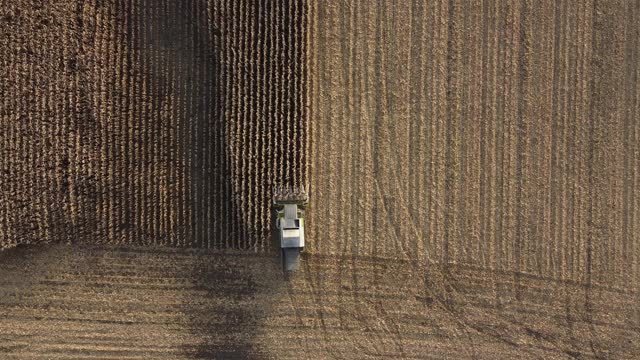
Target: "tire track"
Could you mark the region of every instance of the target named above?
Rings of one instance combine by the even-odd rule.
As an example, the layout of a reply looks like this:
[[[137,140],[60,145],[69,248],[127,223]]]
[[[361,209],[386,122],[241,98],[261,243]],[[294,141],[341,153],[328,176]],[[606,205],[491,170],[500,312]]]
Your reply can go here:
[[[526,146],[525,142],[522,138],[523,134],[527,133],[527,125],[528,119],[525,119],[525,110],[528,106],[528,61],[527,57],[530,40],[529,29],[527,20],[530,3],[525,2],[521,7],[519,17],[519,43],[518,66],[518,91],[519,89],[517,110],[518,114],[516,129],[517,129],[516,140],[517,163],[515,176],[520,181],[517,185],[515,200],[516,204],[516,228],[514,254],[516,276],[515,281],[515,296],[518,301],[521,301],[520,286],[521,279],[519,275],[526,264],[522,264],[523,239],[526,241],[526,234],[524,230],[523,189],[526,183],[523,176],[524,150]]]
[[[633,147],[630,141],[633,136],[633,128],[631,124],[634,119],[637,119],[637,109],[634,104],[637,98],[637,67],[632,64],[638,64],[637,54],[638,42],[637,36],[633,35],[633,24],[637,21],[635,11],[632,5],[628,5],[626,11],[627,15],[626,24],[626,50],[625,48],[626,66],[625,77],[627,78],[625,100],[626,109],[624,129],[624,142],[625,146],[624,157],[624,187],[622,199],[623,203],[623,211],[625,215],[622,220],[623,236],[624,236],[622,254],[625,263],[630,263],[630,257],[634,256],[632,251],[630,255],[632,244],[631,237],[629,229],[633,220],[633,186],[632,170],[633,162],[630,160],[634,158]],[[624,283],[628,283],[630,274],[623,272]]]
[[[556,151],[558,138],[554,135],[557,127],[556,120],[559,116],[559,103],[557,99],[559,98],[560,78],[559,72],[557,69],[560,63],[560,54],[561,42],[559,36],[561,25],[561,17],[560,12],[562,2],[558,1],[556,5],[554,13],[554,52],[553,71],[553,90],[552,94],[553,120],[551,132],[551,163],[550,176],[551,186],[549,205],[550,212],[549,227],[550,245],[547,254],[547,260],[548,266],[547,271],[552,274],[556,274],[553,269],[554,263],[553,249],[555,248],[557,240],[555,223],[556,219],[557,207],[556,202],[558,197],[557,180],[558,156]]]
[[[589,188],[591,193],[589,206],[588,217],[589,232],[587,240],[586,270],[585,308],[587,321],[593,321],[592,292],[591,288],[593,281],[593,241],[595,237],[595,226],[594,209],[596,200],[595,187],[594,168],[596,160],[595,147],[594,141],[596,140],[596,107],[598,79],[594,76],[591,81],[591,98],[590,117],[589,140],[589,156],[588,160],[589,166]],[[597,58],[597,51],[600,40],[599,37],[599,27],[596,26],[600,20],[598,14],[598,1],[594,0],[592,12],[593,29],[592,38],[592,66],[601,66],[601,64],[595,62]],[[598,356],[594,347],[593,340],[590,340],[590,348],[594,356]],[[589,328],[590,334],[593,339],[594,328],[592,324]]]
[[[454,194],[455,170],[454,157],[453,152],[457,149],[454,143],[455,133],[455,124],[457,114],[455,110],[457,100],[457,94],[453,95],[455,87],[455,80],[454,75],[457,70],[457,38],[456,17],[455,0],[449,0],[447,8],[448,16],[447,43],[446,64],[447,68],[446,87],[447,117],[445,131],[446,135],[445,146],[445,166],[446,170],[445,177],[445,210],[443,248],[443,262],[447,265],[450,261],[450,251],[449,247],[452,240],[452,232],[455,236],[455,220],[453,217],[455,198]]]
[[[496,124],[495,119],[497,115],[497,94],[498,48],[497,3],[495,3],[493,9],[487,5],[487,16],[489,22],[487,43],[492,45],[489,51],[489,45],[487,53],[489,61],[488,73],[491,74],[487,81],[488,84],[494,84],[491,88],[492,90],[488,96],[487,112],[486,117],[487,121],[490,125],[490,130],[488,134],[486,152],[486,162],[483,167],[487,170],[487,188],[483,192],[486,196],[487,201],[483,206],[489,209],[486,215],[486,221],[487,227],[484,232],[489,240],[484,242],[487,246],[487,266],[496,268],[496,250],[495,222],[493,221],[496,217],[495,195],[497,186],[496,183],[496,162],[495,158],[496,136]]]
[[[640,224],[640,198],[634,191],[631,200],[632,209],[630,214],[633,234],[638,234],[638,224]],[[640,122],[636,121],[633,130],[633,142],[634,146],[633,151],[635,155],[635,163],[640,162],[640,140]],[[633,252],[636,256],[631,269],[635,266],[635,271],[632,270],[632,275],[636,277],[636,282],[635,286],[636,292],[640,287],[640,253],[634,240],[633,247],[634,251]],[[638,83],[636,82],[634,105],[634,109],[636,114],[640,111],[640,91],[638,91]],[[636,189],[637,184],[640,184],[640,170],[636,168],[631,180],[632,188]],[[636,43],[635,56],[636,61],[639,57],[640,51],[640,44]],[[640,66],[637,66],[635,72],[636,78],[640,77]],[[637,324],[640,324],[640,311],[636,311]],[[635,14],[640,14],[640,6],[636,6]],[[637,298],[640,300],[640,293]]]
[[[567,190],[570,194],[566,208],[568,226],[566,238],[567,242],[564,245],[568,252],[567,256],[568,278],[575,280],[576,270],[576,246],[578,242],[575,235],[576,231],[575,220],[576,206],[576,194],[577,190],[576,183],[577,176],[576,172],[577,156],[578,154],[576,140],[578,130],[577,127],[578,122],[577,117],[578,109],[579,85],[578,87],[579,75],[580,47],[577,45],[582,43],[581,33],[580,12],[580,5],[575,11],[575,23],[571,24],[574,42],[576,44],[573,48],[573,55],[568,59],[571,63],[568,68],[572,70],[570,78],[570,87],[574,90],[569,95],[567,108],[569,109],[568,117],[570,121],[566,150],[570,157],[568,160],[567,169],[568,178]]]

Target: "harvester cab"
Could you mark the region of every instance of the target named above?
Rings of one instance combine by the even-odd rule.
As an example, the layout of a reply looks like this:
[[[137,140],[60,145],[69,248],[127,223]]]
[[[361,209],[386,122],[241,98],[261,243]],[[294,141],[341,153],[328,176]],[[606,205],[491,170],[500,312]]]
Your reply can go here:
[[[273,205],[276,211],[276,227],[278,231],[278,240],[280,245],[283,270],[286,273],[294,271],[298,269],[300,258],[300,254],[304,249],[305,244],[304,227],[304,211],[305,207],[308,203],[308,192],[306,188],[298,187],[275,187],[273,197]]]

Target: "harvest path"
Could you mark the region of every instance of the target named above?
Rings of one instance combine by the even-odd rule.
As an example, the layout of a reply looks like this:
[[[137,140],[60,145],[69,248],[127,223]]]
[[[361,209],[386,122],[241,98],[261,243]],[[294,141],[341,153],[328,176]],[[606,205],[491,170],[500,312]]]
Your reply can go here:
[[[501,330],[483,328],[492,320],[470,310],[471,322],[456,314],[475,302],[456,286],[460,276],[471,276],[474,292],[484,293],[483,305],[521,327],[508,332],[529,334],[542,348],[554,341],[562,356],[626,357],[603,351],[607,348],[639,355],[638,342],[628,346],[614,340],[604,347],[599,346],[617,336],[595,324],[618,312],[595,305],[595,300],[616,303],[624,297],[637,304],[640,292],[640,133],[639,54],[640,3],[619,1],[555,1],[552,6],[537,6],[528,1],[450,1],[349,1],[334,3],[319,2],[313,9],[311,159],[310,253],[332,259],[339,279],[362,285],[357,289],[339,289],[358,301],[360,295],[382,287],[375,272],[364,271],[356,265],[361,257],[386,258],[383,273],[394,272],[400,281],[422,279],[425,283],[401,289],[401,293],[422,289],[451,314],[451,326],[461,333],[498,335]],[[409,315],[399,306],[363,301],[379,313],[394,314],[384,328],[402,338]],[[640,314],[636,307],[621,311],[627,319],[620,328],[639,334]],[[310,262],[307,282],[327,291],[324,278]],[[567,313],[537,317],[540,323],[526,317],[542,309],[563,309]],[[417,268],[395,273],[390,267],[404,260]],[[378,339],[362,347],[375,350]],[[519,341],[503,341],[518,349]],[[576,328],[575,318],[586,322]],[[480,350],[480,357],[493,357]]]
[[[496,297],[519,296],[521,274],[636,291],[640,284],[640,211],[638,191],[640,128],[638,82],[638,38],[640,9],[636,3],[557,1],[554,6],[533,10],[529,1],[380,2],[376,5],[357,1],[325,6],[320,4],[314,9],[312,158],[311,173],[314,207],[311,216],[310,250],[314,253],[342,256],[381,256],[441,265],[446,270],[450,263],[515,274],[512,288],[495,288]]]

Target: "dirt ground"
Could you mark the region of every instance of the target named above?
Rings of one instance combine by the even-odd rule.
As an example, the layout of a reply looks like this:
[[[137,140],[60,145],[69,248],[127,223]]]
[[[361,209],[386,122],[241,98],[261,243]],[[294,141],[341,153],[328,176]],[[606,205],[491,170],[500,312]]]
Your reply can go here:
[[[0,257],[0,355],[19,358],[340,358],[640,358],[640,115],[639,75],[640,2],[587,0],[542,3],[524,0],[377,1],[294,2],[291,8],[275,8],[260,2],[254,19],[251,2],[142,2],[106,1],[76,8],[61,0],[20,18],[17,5],[2,4],[0,47],[10,55],[1,62],[3,91],[22,95],[2,98],[0,145],[0,197],[0,240],[4,245],[54,241],[72,244],[5,250]],[[288,283],[282,280],[276,256],[268,250],[268,183],[284,177],[311,184],[307,247],[300,270]],[[129,17],[147,21],[128,36]],[[133,248],[78,244],[130,244]],[[282,141],[290,133],[296,141]]]
[[[384,258],[306,255],[301,271],[289,282],[283,281],[278,259],[271,255],[176,248],[49,245],[6,250],[0,256],[0,357],[10,359],[263,359],[470,358],[485,359],[508,358],[554,359],[575,358],[635,358],[640,351],[636,292],[599,286],[588,289],[579,283],[522,275],[520,300],[508,295],[514,286],[514,274],[460,266],[450,267],[446,280],[442,278],[440,269],[428,268],[423,263]]]

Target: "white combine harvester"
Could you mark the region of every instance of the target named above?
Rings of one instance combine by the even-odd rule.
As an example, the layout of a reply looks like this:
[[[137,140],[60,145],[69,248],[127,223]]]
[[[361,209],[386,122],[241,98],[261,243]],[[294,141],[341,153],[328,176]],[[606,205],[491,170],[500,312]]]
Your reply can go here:
[[[274,187],[273,201],[273,205],[277,213],[276,220],[276,227],[278,231],[278,239],[280,244],[283,269],[285,273],[295,271],[299,265],[300,254],[304,249],[305,244],[304,229],[304,209],[308,202],[308,189],[300,187],[284,187]]]

